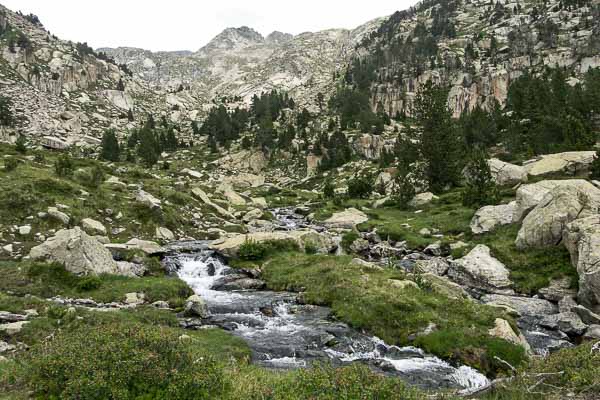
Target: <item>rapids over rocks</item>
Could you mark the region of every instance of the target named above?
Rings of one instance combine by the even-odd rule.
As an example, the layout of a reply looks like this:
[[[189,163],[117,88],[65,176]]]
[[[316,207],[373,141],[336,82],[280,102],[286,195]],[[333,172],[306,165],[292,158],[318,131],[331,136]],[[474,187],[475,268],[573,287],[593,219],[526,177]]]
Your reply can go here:
[[[287,369],[310,367],[313,362],[327,362],[337,366],[355,362],[364,362],[374,370],[386,375],[399,377],[410,383],[423,388],[434,389],[450,388],[457,389],[472,389],[488,384],[487,378],[472,368],[465,366],[455,367],[414,347],[400,347],[388,345],[378,338],[369,336],[331,318],[331,310],[325,307],[300,304],[294,294],[255,290],[215,290],[221,279],[236,272],[219,256],[207,248],[202,242],[186,244],[187,252],[174,252],[164,260],[207,304],[210,314],[200,325],[221,327],[244,339],[252,350],[254,363],[268,368]]]

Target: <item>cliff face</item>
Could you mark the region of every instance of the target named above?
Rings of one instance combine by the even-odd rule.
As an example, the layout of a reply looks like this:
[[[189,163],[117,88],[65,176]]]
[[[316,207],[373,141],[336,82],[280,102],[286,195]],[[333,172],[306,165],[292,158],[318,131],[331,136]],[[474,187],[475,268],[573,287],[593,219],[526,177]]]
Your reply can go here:
[[[409,112],[409,105],[420,85],[430,79],[447,84],[451,87],[448,102],[455,116],[478,105],[489,107],[494,100],[502,104],[506,100],[509,84],[526,71],[538,72],[547,67],[566,67],[579,75],[591,68],[600,66],[600,36],[599,7],[597,1],[584,1],[562,2],[551,0],[544,3],[499,0],[491,3],[485,0],[447,1],[422,2],[411,12],[395,14],[375,33],[362,43],[358,52],[363,60],[375,58],[376,74],[371,86],[373,107],[381,106],[392,115],[398,112]],[[397,53],[403,50],[415,52],[408,59]],[[434,50],[429,48],[433,42]]]

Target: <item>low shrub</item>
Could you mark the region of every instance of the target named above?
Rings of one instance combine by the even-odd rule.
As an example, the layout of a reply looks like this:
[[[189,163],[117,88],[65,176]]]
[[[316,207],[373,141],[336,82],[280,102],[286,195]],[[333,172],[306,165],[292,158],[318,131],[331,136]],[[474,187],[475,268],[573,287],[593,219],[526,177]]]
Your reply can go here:
[[[38,398],[85,399],[156,399],[160,398],[179,399],[208,399],[217,397],[225,391],[225,380],[222,367],[210,357],[197,357],[191,346],[179,339],[180,333],[176,330],[164,327],[153,327],[136,324],[108,324],[89,329],[85,327],[61,334],[49,342],[36,345],[30,351],[22,364],[25,380]]]
[[[72,157],[68,154],[63,154],[56,159],[55,166],[54,165],[56,174],[60,177],[67,177],[72,175],[74,170],[74,163]]]
[[[240,247],[238,252],[239,258],[245,261],[255,261],[264,259],[267,253],[267,247],[262,244],[252,240],[246,240]]]
[[[4,164],[4,171],[9,172],[15,171],[19,165],[19,163],[18,159],[12,157],[10,158],[5,159]]]

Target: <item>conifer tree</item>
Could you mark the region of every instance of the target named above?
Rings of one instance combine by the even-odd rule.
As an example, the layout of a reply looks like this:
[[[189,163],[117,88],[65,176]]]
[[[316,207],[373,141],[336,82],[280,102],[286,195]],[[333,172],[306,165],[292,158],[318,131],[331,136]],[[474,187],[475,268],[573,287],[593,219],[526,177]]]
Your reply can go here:
[[[102,140],[100,157],[105,160],[110,161],[118,161],[120,156],[120,149],[118,141],[114,131],[113,129],[105,131]]]
[[[472,154],[465,170],[466,182],[466,186],[463,192],[463,205],[468,206],[480,207],[486,205],[495,204],[499,199],[499,195],[497,187],[492,177],[486,154],[483,150],[475,149]]]

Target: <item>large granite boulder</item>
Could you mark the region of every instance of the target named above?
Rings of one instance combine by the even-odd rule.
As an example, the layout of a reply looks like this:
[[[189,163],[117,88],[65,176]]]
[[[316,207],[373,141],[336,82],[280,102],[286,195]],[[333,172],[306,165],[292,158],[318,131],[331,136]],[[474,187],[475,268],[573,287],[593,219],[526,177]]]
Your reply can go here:
[[[90,218],[86,218],[81,221],[82,226],[86,233],[87,233],[91,235],[100,235],[104,236],[108,233],[104,225],[100,222]]]
[[[565,187],[574,189],[577,188],[584,192],[593,192],[598,190],[593,184],[581,179],[570,179],[568,180],[546,180],[531,184],[521,186],[517,191],[516,196],[517,208],[515,212],[515,221],[520,221],[543,200],[546,194],[556,187]]]
[[[475,234],[480,234],[492,231],[498,226],[511,224],[514,222],[514,218],[517,207],[517,202],[510,202],[512,203],[495,206],[486,206],[479,209],[475,214],[471,221],[470,225],[471,231]]]
[[[158,199],[152,195],[140,189],[136,194],[136,201],[142,205],[152,210],[160,210],[162,206],[162,202]]]
[[[246,234],[240,234],[218,239],[212,242],[209,247],[228,257],[236,257],[241,246],[247,242],[261,243],[270,242],[289,242],[293,243],[303,250],[310,246],[314,247],[319,253],[328,253],[335,248],[335,244],[331,238],[327,235],[319,233],[313,230],[300,230],[291,232],[257,232]]]
[[[360,224],[368,221],[367,215],[363,212],[354,208],[350,208],[340,212],[334,213],[332,216],[323,222],[324,225],[330,228],[340,228],[351,229]]]
[[[511,293],[511,282],[509,278],[509,271],[503,263],[491,256],[489,248],[484,245],[477,245],[467,256],[451,262],[448,272],[448,276],[457,283],[475,289],[491,293]]]
[[[600,308],[600,216],[597,215],[577,220],[567,225],[563,233],[563,241],[571,256],[572,263],[577,270],[579,278],[578,301],[587,307],[597,310]]]
[[[528,297],[509,296],[497,294],[492,294],[488,295],[484,295],[481,299],[483,303],[488,305],[515,311],[519,316],[533,316],[538,317],[555,314],[558,312],[558,307],[547,300]]]
[[[40,245],[33,248],[30,253],[30,257],[34,260],[40,260],[60,263],[64,265],[69,272],[79,275],[118,274],[119,270],[117,264],[113,259],[110,251],[105,248],[99,241],[87,234],[77,226],[74,229],[58,231],[55,236],[50,238]]]
[[[524,167],[504,162],[498,159],[490,159],[488,162],[492,176],[496,184],[502,186],[513,186],[517,184],[527,182],[528,178],[527,173]]]
[[[558,186],[549,191],[535,208],[524,219],[516,240],[516,246],[520,249],[535,247],[557,246],[562,241],[563,231],[567,224],[576,219],[597,214],[600,207],[600,190],[593,188]]]
[[[538,159],[523,166],[528,174],[534,177],[559,174],[571,176],[581,176],[587,172],[595,157],[596,151],[582,151],[578,152],[567,152],[547,155],[543,155]]]

